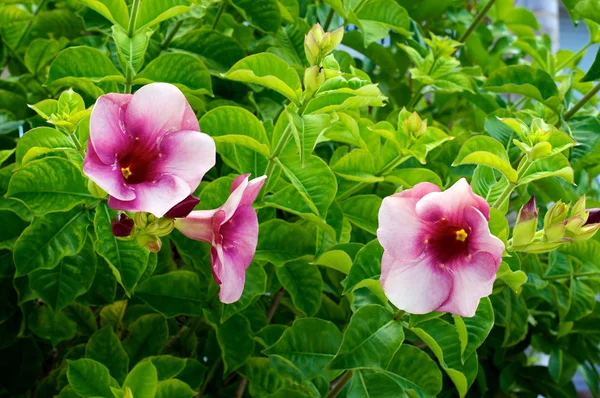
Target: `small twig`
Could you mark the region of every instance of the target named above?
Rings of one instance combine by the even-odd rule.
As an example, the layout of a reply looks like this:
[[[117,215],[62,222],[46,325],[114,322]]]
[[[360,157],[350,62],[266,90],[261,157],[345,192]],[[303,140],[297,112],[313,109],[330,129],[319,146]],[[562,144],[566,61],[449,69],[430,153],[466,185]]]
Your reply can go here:
[[[326,20],[323,27],[324,31],[327,32],[329,28],[336,10],[332,9],[334,8],[330,8],[330,10],[326,18]]]
[[[496,0],[490,0],[481,10],[476,16],[471,24],[465,32],[458,40],[463,44],[477,27],[494,4]]]
[[[183,325],[180,329],[177,334],[172,337],[165,345],[160,352],[161,355],[165,353],[167,349],[171,347],[189,328],[185,325]]]
[[[542,277],[543,280],[551,280],[564,279],[568,279],[572,277],[573,277],[595,276],[600,275],[600,271],[587,271],[589,272],[584,272],[568,274],[557,275],[547,276]]]
[[[564,114],[564,119],[567,120],[571,118],[580,108],[592,98],[597,95],[597,94],[600,90],[600,83],[599,83],[582,98],[570,109]]]
[[[167,49],[174,37],[181,27],[184,21],[180,19],[176,24],[165,39],[161,46],[161,50],[163,51]]]
[[[218,10],[212,25],[212,30],[216,29],[219,21],[227,6],[227,0],[222,0],[222,2]]]
[[[39,5],[34,12],[33,15],[32,19],[27,24],[23,33],[20,37],[16,44],[15,48],[18,49],[24,38],[27,36],[35,18],[42,9],[47,1],[48,0],[42,0]]]
[[[275,294],[271,305],[268,311],[267,316],[267,324],[270,324],[274,315],[285,292],[286,291],[282,288]]]
[[[339,380],[334,386],[331,390],[326,397],[327,398],[335,398],[342,390],[348,382],[349,382],[353,375],[352,371],[347,371]]]
[[[236,398],[242,398],[244,394],[247,384],[248,380],[245,378],[241,378],[240,382],[234,396]]]

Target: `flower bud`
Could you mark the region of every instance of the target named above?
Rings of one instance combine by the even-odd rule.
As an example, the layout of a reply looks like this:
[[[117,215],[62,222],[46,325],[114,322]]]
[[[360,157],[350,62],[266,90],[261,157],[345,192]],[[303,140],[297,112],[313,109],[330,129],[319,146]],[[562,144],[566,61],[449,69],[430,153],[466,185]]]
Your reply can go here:
[[[126,237],[130,236],[133,230],[135,224],[133,219],[129,218],[125,213],[120,213],[111,220],[111,226],[113,235],[117,237]]]
[[[189,196],[176,205],[172,208],[166,213],[166,217],[171,218],[185,218],[195,207],[200,201],[200,199],[190,194]]]
[[[554,204],[548,211],[545,216],[544,220],[544,224],[545,228],[550,226],[554,224],[563,224],[567,215],[568,210],[569,206],[565,204],[560,200]]]
[[[305,94],[306,98],[310,98],[314,92],[318,90],[321,85],[325,82],[325,74],[323,69],[315,65],[305,70],[304,79]]]
[[[417,113],[418,112],[413,112],[403,123],[403,127],[405,131],[410,137],[417,138],[424,134],[427,128],[427,120],[423,121]]]
[[[91,194],[96,198],[101,199],[105,198],[108,194],[93,181],[92,180],[88,180],[88,189]]]
[[[325,32],[319,24],[315,24],[305,37],[304,45],[306,57],[310,65],[321,65],[322,60],[342,42],[344,31],[342,27],[333,32]]]
[[[538,215],[538,210],[536,206],[535,196],[532,196],[528,202],[520,209],[516,223],[513,232],[513,245],[518,246],[528,245],[534,238],[537,229]]]
[[[137,228],[141,230],[142,229],[146,228],[146,227],[148,223],[148,213],[142,212],[138,212],[134,214],[134,221]]]
[[[586,210],[586,200],[585,195],[579,199],[573,207],[571,211],[571,217],[575,216],[581,218],[587,221],[588,213]]]
[[[159,237],[150,235],[144,233],[136,235],[136,241],[142,246],[153,252],[159,252],[162,246],[162,242]]]
[[[531,161],[533,161],[547,157],[551,153],[552,149],[552,145],[548,142],[544,141],[545,142],[540,142],[536,144],[535,145],[532,149],[530,153],[528,153],[528,156]]]
[[[169,234],[173,230],[174,226],[174,219],[170,218],[161,218],[151,223],[145,228],[144,233],[155,236],[164,236]]]

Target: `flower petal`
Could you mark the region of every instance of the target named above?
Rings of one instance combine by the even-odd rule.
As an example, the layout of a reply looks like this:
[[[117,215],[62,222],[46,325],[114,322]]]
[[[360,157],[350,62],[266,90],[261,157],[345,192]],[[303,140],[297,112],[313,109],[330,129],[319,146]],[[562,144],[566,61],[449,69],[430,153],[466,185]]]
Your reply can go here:
[[[192,239],[212,243],[213,239],[213,221],[212,221],[214,214],[220,209],[216,209],[212,210],[199,210],[193,211],[185,218],[176,219],[174,226],[184,235]]]
[[[133,141],[133,137],[127,131],[125,125],[125,113],[129,103],[133,97],[131,94],[117,94],[111,93],[99,97],[92,111],[90,118],[90,146],[93,146],[99,159],[105,164],[112,165],[119,154],[127,153],[129,147]]]
[[[175,175],[187,182],[193,192],[198,186],[205,173],[215,165],[216,159],[216,149],[214,141],[210,136],[193,130],[182,130],[165,135],[159,144],[159,156],[151,166],[154,170],[153,172],[158,174],[167,173]]]
[[[127,108],[125,115],[125,124],[130,134],[138,138],[144,146],[154,146],[158,144],[160,137],[168,133],[184,130],[200,131],[198,121],[194,113],[182,92],[173,85],[165,83],[152,83],[141,88],[134,94]]]
[[[446,301],[452,289],[452,277],[447,268],[443,268],[436,264],[431,257],[425,256],[409,261],[395,259],[384,252],[382,260],[382,272],[380,281],[386,295],[393,304],[400,309],[415,314],[424,314],[436,310],[442,303]]]
[[[475,194],[472,190],[466,179],[462,178],[451,187],[443,192],[433,192],[426,195],[416,204],[416,212],[420,218],[427,221],[436,222],[445,217],[451,225],[461,225],[464,215],[464,209],[468,207],[474,207],[481,212],[486,219],[489,220],[490,212],[490,208],[487,202],[481,197]]]
[[[188,196],[191,192],[189,185],[183,180],[175,175],[165,174],[156,179],[155,181],[129,185],[135,194],[135,199],[128,201],[121,201],[111,196],[108,203],[110,207],[119,210],[145,212],[149,212],[160,218],[170,209]]]
[[[427,230],[428,225],[420,219],[415,211],[415,207],[420,198],[429,193],[439,191],[439,188],[433,184],[427,183],[422,183],[417,185],[413,188],[385,198],[382,203],[378,216],[379,223],[379,227],[377,231],[377,236],[381,244],[384,248],[394,258],[398,260],[411,260],[420,256],[425,249],[424,235]]]
[[[241,206],[237,210],[232,218],[221,227],[220,232],[223,237],[222,250],[222,257],[219,255],[221,264],[217,264],[220,272],[217,272],[217,277],[221,281],[219,299],[225,303],[233,303],[239,299],[243,291],[245,279],[245,271],[251,263],[256,250],[258,235],[258,219],[255,210],[250,206]]]
[[[498,266],[496,259],[491,254],[484,252],[479,252],[471,255],[471,258],[463,258],[448,266],[452,271],[453,282],[452,289],[448,298],[438,309],[438,311],[443,311],[466,317],[472,317],[476,312],[480,299],[491,294]]]
[[[190,195],[172,208],[166,213],[166,217],[171,218],[184,218],[188,216],[195,207],[200,201],[200,199],[192,195]]]
[[[90,145],[87,151],[83,170],[85,174],[112,197],[125,201],[135,199],[136,195],[126,184],[121,171],[115,158],[112,165],[104,164],[97,155],[94,147]]]
[[[467,207],[464,212],[465,218],[466,221],[471,228],[471,233],[469,239],[469,253],[480,252],[488,252],[493,258],[498,268],[501,262],[502,254],[505,248],[504,243],[498,238],[490,233],[488,222],[478,209],[472,207]]]

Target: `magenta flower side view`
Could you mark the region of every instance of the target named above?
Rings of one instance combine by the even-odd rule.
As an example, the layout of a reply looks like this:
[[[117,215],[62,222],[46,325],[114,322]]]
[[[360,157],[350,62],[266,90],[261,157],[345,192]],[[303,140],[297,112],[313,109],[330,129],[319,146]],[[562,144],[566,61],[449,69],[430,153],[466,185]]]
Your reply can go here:
[[[185,218],[176,219],[175,227],[186,236],[193,239],[207,242],[211,244],[211,258],[213,277],[220,286],[219,300],[224,303],[233,303],[241,297],[244,288],[245,278],[245,271],[251,263],[256,250],[258,238],[258,220],[256,212],[251,205],[265,182],[266,176],[259,177],[249,181],[249,174],[239,176],[232,182],[231,194],[225,203],[219,208],[211,210],[199,210],[193,211]]]
[[[380,282],[386,295],[395,306],[410,313],[422,314],[434,311],[447,312],[468,317],[474,316],[481,298],[490,295],[504,249],[503,242],[491,234],[488,225],[490,210],[488,203],[473,192],[464,177],[442,193],[436,185],[425,182],[384,199],[379,212],[379,227],[376,234],[384,249]]]
[[[91,115],[89,144],[84,163],[84,173],[109,194],[109,207],[126,211],[148,212],[160,217],[191,194],[197,187],[206,172],[215,165],[216,157],[216,147],[212,138],[200,132],[198,120],[182,92],[173,85],[164,83],[152,83],[141,88],[134,94],[105,94],[98,99]]]

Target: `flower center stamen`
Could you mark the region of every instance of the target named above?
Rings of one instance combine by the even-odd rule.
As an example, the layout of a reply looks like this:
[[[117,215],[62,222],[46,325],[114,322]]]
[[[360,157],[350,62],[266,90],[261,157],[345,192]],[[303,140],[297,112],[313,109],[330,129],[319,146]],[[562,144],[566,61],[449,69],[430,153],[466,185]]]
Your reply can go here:
[[[133,174],[129,167],[124,167],[126,168],[121,168],[121,171],[123,176],[126,180]]]
[[[463,242],[465,241],[468,236],[464,229],[461,229],[455,232],[456,236],[456,240]]]

